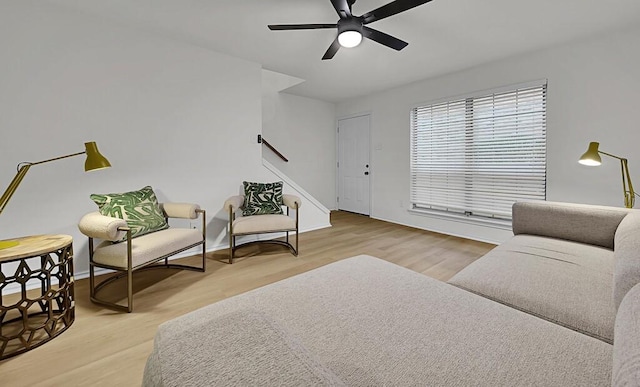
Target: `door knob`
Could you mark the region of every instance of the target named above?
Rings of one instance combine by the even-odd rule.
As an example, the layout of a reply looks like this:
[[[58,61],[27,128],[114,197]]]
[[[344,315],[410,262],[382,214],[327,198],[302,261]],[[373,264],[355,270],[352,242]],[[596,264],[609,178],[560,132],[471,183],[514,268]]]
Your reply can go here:
[[[364,172],[364,175],[369,175],[369,174],[368,170],[367,172]]]

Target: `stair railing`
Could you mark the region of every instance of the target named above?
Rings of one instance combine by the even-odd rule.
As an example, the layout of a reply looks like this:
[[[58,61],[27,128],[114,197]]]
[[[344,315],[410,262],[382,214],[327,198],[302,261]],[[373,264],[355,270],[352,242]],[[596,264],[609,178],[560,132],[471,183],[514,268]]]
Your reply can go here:
[[[281,159],[285,162],[289,161],[284,155],[275,148],[265,139],[259,134],[257,138],[258,138],[258,143],[261,143],[271,150],[273,152]]]

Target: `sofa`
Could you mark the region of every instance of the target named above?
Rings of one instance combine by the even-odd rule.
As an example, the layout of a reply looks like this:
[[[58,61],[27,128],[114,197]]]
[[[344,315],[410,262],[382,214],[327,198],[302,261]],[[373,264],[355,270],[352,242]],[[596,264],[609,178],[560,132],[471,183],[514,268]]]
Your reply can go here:
[[[633,285],[640,282],[640,213],[622,208],[539,201],[514,203],[512,212],[514,237],[499,246],[471,264],[450,279],[449,283],[485,297],[612,344],[616,310],[623,297]]]
[[[547,202],[514,204],[513,215],[514,237],[482,257],[445,283],[371,256],[349,258],[213,304],[160,325],[144,371],[143,386],[280,385],[457,385],[512,386],[516,385],[567,386],[640,385],[640,224],[636,210]]]

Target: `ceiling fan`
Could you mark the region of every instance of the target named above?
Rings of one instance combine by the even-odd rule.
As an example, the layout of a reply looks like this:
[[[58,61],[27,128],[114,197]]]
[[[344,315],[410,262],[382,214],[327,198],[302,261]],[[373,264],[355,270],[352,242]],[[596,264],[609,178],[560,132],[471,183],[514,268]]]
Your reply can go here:
[[[363,36],[398,51],[406,47],[408,43],[387,34],[366,26],[368,24],[408,10],[431,1],[432,0],[397,0],[359,16],[352,15],[352,7],[356,0],[330,0],[340,18],[336,24],[300,24],[268,25],[269,30],[297,30],[337,28],[339,33],[322,58],[324,60],[333,58],[340,46],[348,48],[358,46],[362,40]]]

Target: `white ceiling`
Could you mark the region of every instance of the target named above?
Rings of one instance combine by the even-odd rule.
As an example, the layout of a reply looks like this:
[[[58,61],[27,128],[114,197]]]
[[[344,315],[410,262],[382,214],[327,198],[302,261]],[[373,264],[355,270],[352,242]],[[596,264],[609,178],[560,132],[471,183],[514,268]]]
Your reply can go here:
[[[640,25],[640,0],[436,0],[408,11],[368,25],[410,43],[404,50],[397,52],[367,39],[357,48],[340,50],[332,60],[322,61],[322,56],[335,37],[335,30],[287,31],[269,31],[266,24],[313,23],[335,23],[338,18],[329,0],[47,0],[52,3],[115,20],[126,24],[259,63],[267,69],[307,80],[291,89],[291,93],[331,101],[337,101],[464,69],[518,54],[560,44],[632,25]],[[357,0],[352,13],[359,15],[386,4],[390,0]]]

